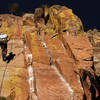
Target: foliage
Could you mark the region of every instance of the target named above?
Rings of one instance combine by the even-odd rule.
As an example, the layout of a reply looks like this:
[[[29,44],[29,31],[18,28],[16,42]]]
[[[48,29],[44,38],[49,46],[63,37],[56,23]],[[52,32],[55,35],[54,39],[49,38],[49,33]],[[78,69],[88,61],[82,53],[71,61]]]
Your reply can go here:
[[[19,4],[17,3],[13,3],[9,6],[9,10],[11,14],[15,14],[15,16],[18,12],[19,8]]]

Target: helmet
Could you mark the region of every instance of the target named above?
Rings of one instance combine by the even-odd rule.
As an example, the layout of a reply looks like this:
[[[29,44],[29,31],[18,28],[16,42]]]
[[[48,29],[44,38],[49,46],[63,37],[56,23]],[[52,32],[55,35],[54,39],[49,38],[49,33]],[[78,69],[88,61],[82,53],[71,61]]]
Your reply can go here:
[[[4,33],[0,33],[0,41],[4,41],[7,42],[8,36],[8,35]]]
[[[7,34],[3,33],[0,33],[0,38],[8,38]]]

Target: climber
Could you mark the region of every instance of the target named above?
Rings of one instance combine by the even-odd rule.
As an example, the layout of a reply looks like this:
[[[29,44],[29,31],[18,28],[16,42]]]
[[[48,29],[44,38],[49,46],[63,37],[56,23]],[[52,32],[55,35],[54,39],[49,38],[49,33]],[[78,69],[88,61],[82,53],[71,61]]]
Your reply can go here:
[[[7,50],[7,46],[8,38],[7,34],[3,33],[0,33],[0,44],[2,51],[2,57],[3,61],[6,61]]]

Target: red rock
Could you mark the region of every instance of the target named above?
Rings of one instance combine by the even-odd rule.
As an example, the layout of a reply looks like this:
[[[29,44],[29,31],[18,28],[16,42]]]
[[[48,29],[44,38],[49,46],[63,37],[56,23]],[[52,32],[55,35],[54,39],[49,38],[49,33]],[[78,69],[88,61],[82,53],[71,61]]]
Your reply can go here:
[[[51,68],[51,66],[46,65],[39,63],[34,63],[33,61],[33,67],[35,71],[36,85],[38,97],[40,100],[48,100],[46,99],[51,100],[65,100],[69,98],[70,98],[70,91],[69,93],[68,89],[65,84],[60,78],[57,73],[56,73],[54,69]],[[70,100],[72,100],[71,98]]]
[[[8,44],[8,53],[7,55],[12,52],[14,54],[15,54],[17,55],[13,57],[15,58],[8,63],[4,78],[3,85],[2,84],[1,96],[0,94],[1,98],[3,96],[10,99],[14,98],[14,100],[27,100],[28,96],[29,89],[27,81],[28,77],[27,71],[25,67],[24,59],[23,50],[23,42],[20,40],[21,41],[17,40],[11,40],[13,41],[9,41]],[[1,81],[3,77],[4,72],[6,65],[6,63],[2,61],[1,57],[0,60],[0,70],[2,69],[0,76],[0,84],[1,86]],[[11,46],[12,44],[12,48],[11,50]]]
[[[50,62],[50,58],[49,58],[47,53],[45,49],[41,43],[39,36],[35,34],[36,35],[31,36],[33,35],[27,34],[27,45],[30,49],[31,53],[32,51],[33,56],[33,60],[36,62],[47,64],[49,65],[50,64],[49,60]]]
[[[56,59],[55,63],[57,67],[59,70],[59,71],[63,76],[68,83],[69,83],[73,90],[75,94],[74,97],[75,100],[83,100],[83,91],[79,76],[75,73],[75,67],[74,63],[73,63],[69,61],[65,61],[62,59]]]
[[[63,45],[63,43],[59,40],[60,39],[56,37],[52,39],[51,40],[49,35],[46,35],[44,41],[45,39],[45,41],[47,45],[48,49],[50,52],[52,58],[55,63],[55,64],[61,75],[63,75],[64,78],[69,84],[72,88],[75,94],[74,97],[74,99],[79,100],[81,99],[82,100],[83,96],[83,91],[81,87],[82,87],[80,81],[79,76],[75,73],[75,69],[76,67],[73,59],[67,54],[66,49]]]
[[[77,61],[78,60],[90,60],[93,52],[92,51],[92,46],[90,42],[89,41],[88,37],[86,36],[69,36],[65,35],[63,36],[66,41],[70,47],[72,51],[72,52],[74,55]]]

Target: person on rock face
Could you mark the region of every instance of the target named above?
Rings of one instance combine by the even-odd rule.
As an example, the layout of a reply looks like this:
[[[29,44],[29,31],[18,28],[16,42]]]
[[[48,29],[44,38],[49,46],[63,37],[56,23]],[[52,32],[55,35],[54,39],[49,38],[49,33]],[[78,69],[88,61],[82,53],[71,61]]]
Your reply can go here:
[[[2,57],[3,61],[6,61],[7,50],[7,46],[8,38],[7,34],[4,33],[0,33],[0,46],[2,50]]]

